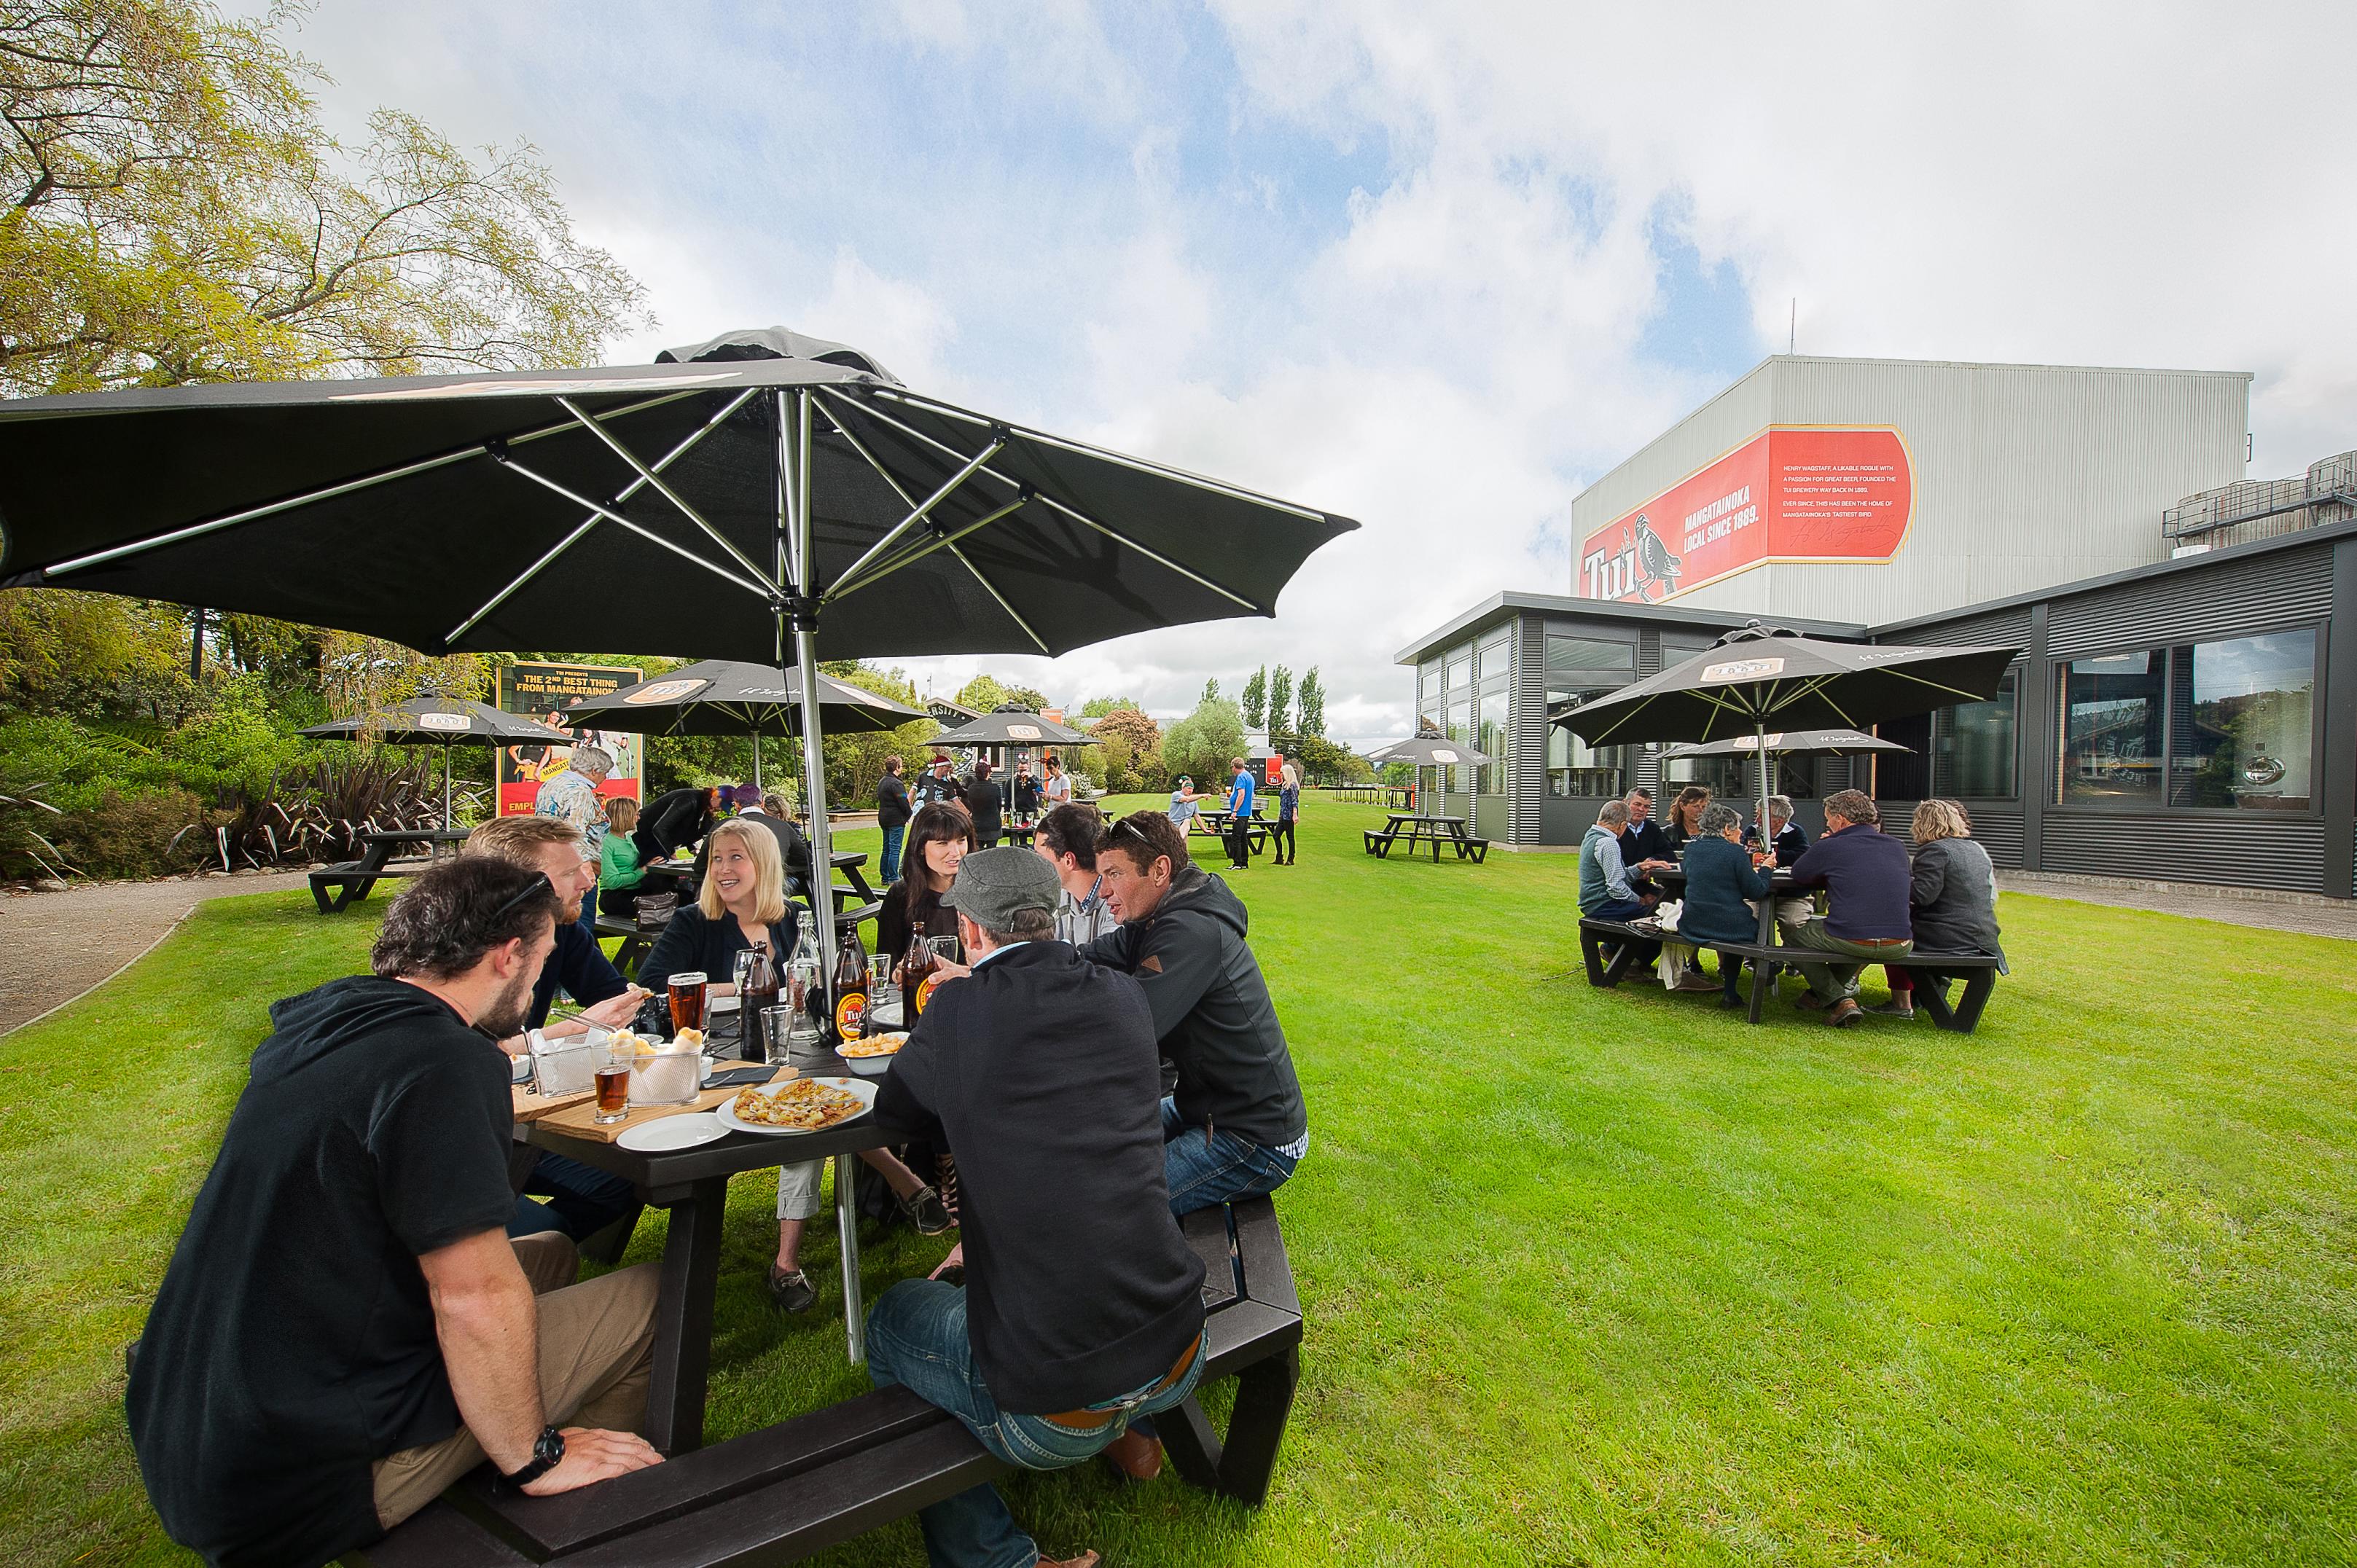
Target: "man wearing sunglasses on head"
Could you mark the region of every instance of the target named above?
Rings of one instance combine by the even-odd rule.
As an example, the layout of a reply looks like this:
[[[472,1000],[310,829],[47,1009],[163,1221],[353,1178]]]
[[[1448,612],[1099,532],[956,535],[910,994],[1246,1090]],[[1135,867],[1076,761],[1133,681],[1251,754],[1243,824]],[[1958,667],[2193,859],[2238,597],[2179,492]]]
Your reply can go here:
[[[339,980],[272,1006],[271,1024],[147,1319],[125,1396],[130,1432],[147,1491],[169,1534],[218,1564],[318,1564],[361,1547],[393,1528],[486,1458],[517,1489],[547,1496],[661,1462],[640,1436],[651,1374],[656,1266],[644,1264],[574,1285],[574,1246],[555,1231],[509,1240],[510,1071],[495,1040],[518,1029],[552,944],[561,901],[544,875],[491,856],[466,856],[431,868],[393,902],[371,955],[373,974]]]

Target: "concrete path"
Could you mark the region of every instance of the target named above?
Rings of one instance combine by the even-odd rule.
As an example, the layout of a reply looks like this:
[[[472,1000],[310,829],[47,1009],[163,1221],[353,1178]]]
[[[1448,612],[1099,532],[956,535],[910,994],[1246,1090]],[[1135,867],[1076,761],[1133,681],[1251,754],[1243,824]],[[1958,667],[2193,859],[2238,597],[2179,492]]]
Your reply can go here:
[[[2357,940],[2357,900],[2328,899],[2314,896],[2235,889],[2217,889],[2182,884],[2138,884],[2002,870],[1996,875],[2002,891],[2165,913],[2250,927]]]
[[[304,872],[219,875],[182,880],[82,884],[60,892],[24,892],[0,897],[0,1017],[2,1034],[97,985],[145,950],[199,903],[214,897],[306,886]]]

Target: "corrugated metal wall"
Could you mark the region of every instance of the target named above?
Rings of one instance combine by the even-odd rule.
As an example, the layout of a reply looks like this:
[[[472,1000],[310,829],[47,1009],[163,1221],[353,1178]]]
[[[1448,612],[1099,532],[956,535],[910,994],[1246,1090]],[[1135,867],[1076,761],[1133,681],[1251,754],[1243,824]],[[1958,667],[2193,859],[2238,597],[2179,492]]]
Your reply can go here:
[[[1574,543],[1770,425],[1892,425],[1902,433],[1914,467],[1915,506],[1910,533],[1891,563],[1765,564],[1679,596],[1672,603],[1748,613],[1881,624],[2023,593],[2164,559],[2161,513],[2185,495],[2244,478],[2249,378],[2245,373],[1969,364],[1776,356],[1591,487],[1570,509]],[[1570,592],[1577,593],[1576,547]]]
[[[2040,869],[2052,872],[2321,892],[2324,825],[2318,819],[2287,815],[2205,813],[2198,816],[2156,813],[2108,816],[2087,812],[2061,815],[2049,811],[2042,841]]]
[[[2221,563],[2206,569],[2180,571],[2053,601],[2050,612],[2047,652],[2061,659],[2120,647],[2149,646],[2246,634],[2255,630],[2329,618],[2332,610],[2333,553],[2330,541]]]
[[[1545,698],[1544,620],[1535,615],[1521,615],[1515,619],[1512,650],[1513,684],[1510,695],[1509,734],[1512,738],[1512,777],[1508,841],[1518,845],[1544,843],[1541,805],[1546,794],[1545,764],[1548,730]]]

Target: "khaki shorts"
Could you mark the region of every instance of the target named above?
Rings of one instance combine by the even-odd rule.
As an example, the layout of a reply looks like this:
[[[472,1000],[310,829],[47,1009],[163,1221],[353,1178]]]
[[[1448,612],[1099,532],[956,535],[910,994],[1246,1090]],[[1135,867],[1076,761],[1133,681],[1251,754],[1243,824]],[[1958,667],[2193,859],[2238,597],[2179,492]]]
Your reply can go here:
[[[578,1259],[572,1241],[558,1232],[544,1232],[514,1240],[512,1245],[536,1295],[539,1382],[548,1421],[557,1425],[637,1432],[643,1427],[651,1366],[652,1318],[659,1282],[655,1264],[641,1264],[583,1283],[572,1283]],[[471,1433],[463,1426],[447,1439],[393,1454],[373,1466],[375,1507],[380,1522],[388,1531],[406,1520],[486,1457]]]

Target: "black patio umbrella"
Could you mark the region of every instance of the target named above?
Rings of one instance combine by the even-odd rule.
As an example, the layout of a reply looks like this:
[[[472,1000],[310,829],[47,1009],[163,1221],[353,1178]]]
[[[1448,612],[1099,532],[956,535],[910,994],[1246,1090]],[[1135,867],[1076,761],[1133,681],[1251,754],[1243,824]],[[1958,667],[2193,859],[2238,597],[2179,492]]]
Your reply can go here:
[[[1663,759],[1700,757],[1750,756],[1763,749],[1774,755],[1811,754],[1844,757],[1882,752],[1908,751],[1911,748],[1854,729],[1839,728],[1770,732],[1763,735],[1741,735],[1719,741],[1674,745],[1663,749]]]
[[[569,744],[569,736],[534,719],[511,714],[474,700],[428,696],[394,703],[379,714],[356,715],[305,728],[296,733],[307,737],[328,739],[372,738],[393,744],[437,745],[443,747],[445,766],[444,827],[449,826],[451,816],[450,746],[457,745],[500,746],[521,744]]]
[[[991,747],[1098,745],[1094,735],[1051,721],[1029,709],[1001,709],[932,737],[936,746],[968,746]]]
[[[1138,630],[1274,612],[1278,594],[1311,552],[1356,522],[919,395],[839,345],[805,359],[790,338],[735,334],[689,351],[694,361],[579,371],[178,387],[0,402],[0,586],[74,587],[263,614],[388,638],[424,651],[549,649],[737,659],[797,668],[810,691],[821,659],[1015,651],[1052,655]],[[820,723],[803,728],[813,865],[829,863]],[[812,901],[822,951],[835,940],[831,899]]]
[[[659,735],[783,736],[801,735],[802,690],[800,671],[721,660],[704,660],[648,681],[582,701],[566,711],[566,723],[578,726]],[[924,711],[822,672],[817,679],[821,728],[837,734],[885,731],[929,715]],[[757,738],[754,782],[760,782],[761,758]]]
[[[1679,664],[1604,696],[1560,709],[1549,716],[1592,746],[1641,742],[1732,740],[1746,730],[1760,760],[1760,807],[1764,832],[1765,799],[1770,790],[1766,739],[1771,721],[1784,733],[1803,728],[1857,727],[1994,696],[2018,647],[1922,647],[1844,643],[1811,639],[1754,621]]]
[[[1406,762],[1418,768],[1487,764],[1491,758],[1466,744],[1435,735],[1420,735],[1380,748],[1369,756],[1369,760],[1378,765]]]

